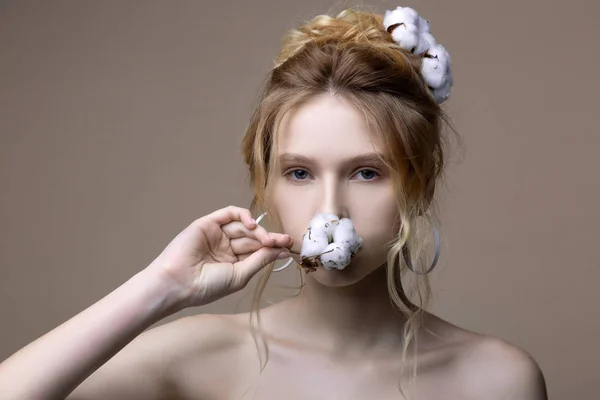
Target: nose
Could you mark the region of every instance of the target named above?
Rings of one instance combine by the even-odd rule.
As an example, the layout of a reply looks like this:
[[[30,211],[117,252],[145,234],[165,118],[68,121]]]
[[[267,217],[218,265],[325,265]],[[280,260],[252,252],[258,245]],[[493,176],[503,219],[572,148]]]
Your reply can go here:
[[[333,214],[341,218],[348,217],[346,185],[335,177],[331,176],[323,180],[322,197],[320,208],[320,212],[329,213]]]

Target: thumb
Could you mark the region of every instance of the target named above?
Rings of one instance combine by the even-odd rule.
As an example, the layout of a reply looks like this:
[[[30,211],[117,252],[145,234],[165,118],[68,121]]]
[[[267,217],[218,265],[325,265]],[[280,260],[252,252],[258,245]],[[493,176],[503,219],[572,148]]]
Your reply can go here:
[[[252,277],[262,269],[272,262],[279,258],[286,258],[291,256],[287,249],[276,247],[262,247],[245,259],[234,264],[234,270],[236,274],[236,281],[240,282],[244,287]]]

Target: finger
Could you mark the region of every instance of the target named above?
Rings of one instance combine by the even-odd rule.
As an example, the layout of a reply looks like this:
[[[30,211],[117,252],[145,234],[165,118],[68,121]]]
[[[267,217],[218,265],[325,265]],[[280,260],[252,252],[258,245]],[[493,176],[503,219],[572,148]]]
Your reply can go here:
[[[290,248],[293,246],[294,242],[293,238],[289,235],[280,233],[268,232],[264,227],[259,224],[254,229],[250,229],[240,221],[232,221],[221,226],[221,228],[230,239],[235,239],[243,237],[248,237],[260,240],[263,246],[274,247],[285,247]]]
[[[249,229],[254,229],[257,225],[252,216],[250,211],[247,209],[235,206],[230,206],[217,210],[207,216],[216,223],[221,226],[234,221],[240,221]]]
[[[249,229],[253,229],[257,227],[259,225],[253,217],[250,211],[246,209],[242,209],[244,210],[241,215],[242,222],[243,222],[245,226]]]
[[[236,221],[224,225],[220,227],[229,239],[235,239],[245,237],[255,237],[255,233],[244,226],[243,223]]]
[[[221,228],[226,235],[231,239],[246,237],[252,238],[260,241],[263,246],[272,247],[284,247],[291,248],[293,245],[293,239],[290,235],[271,232],[267,232],[265,228],[259,225],[253,230],[246,228],[241,222],[235,221],[224,225]]]
[[[234,282],[240,287],[244,287],[254,275],[266,266],[276,260],[278,257],[283,258],[289,257],[290,255],[285,249],[279,248],[271,248],[263,247],[243,260],[234,264]]]
[[[291,248],[293,245],[293,239],[290,235],[281,233],[269,232],[264,227],[259,224],[254,231],[257,234],[256,238],[260,240],[265,246],[280,247],[286,247]]]
[[[252,255],[253,253],[254,255],[254,251],[252,252],[250,252],[242,254],[236,254],[238,261],[242,261],[246,259]],[[284,251],[285,256],[282,256],[282,259],[285,258],[295,257],[291,254],[288,255],[287,249],[285,253]]]
[[[264,247],[261,242],[255,239],[245,237],[243,238],[234,239],[230,240],[230,246],[232,250],[235,255],[239,255],[248,253],[252,253],[258,250],[262,247]]]
[[[252,230],[249,229],[240,222],[235,221],[224,225],[221,228],[226,235],[231,239],[235,239],[245,237],[247,237],[259,240],[263,246],[267,246],[272,247],[276,242],[275,238],[271,237],[266,230],[262,226],[258,226]]]
[[[238,261],[242,261],[244,260],[253,254],[255,252],[250,252],[252,253],[240,254],[236,255],[238,259]]]
[[[273,247],[285,247],[290,248],[293,244],[293,239],[290,235],[271,232],[267,232],[265,229],[264,233],[264,237],[262,232],[257,234],[257,239],[262,241],[261,242],[264,246]]]
[[[259,224],[253,231],[255,235],[255,237],[262,242],[264,246],[269,246],[271,247],[276,245],[276,240],[277,238],[272,234],[268,232],[267,231],[264,227]]]

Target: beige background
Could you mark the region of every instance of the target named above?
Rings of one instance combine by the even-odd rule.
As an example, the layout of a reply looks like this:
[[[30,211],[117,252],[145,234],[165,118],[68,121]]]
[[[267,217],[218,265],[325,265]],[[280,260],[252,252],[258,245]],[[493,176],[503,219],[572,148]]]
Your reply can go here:
[[[256,0],[252,2],[212,1],[0,1],[0,360],[91,304],[148,264],[192,219],[229,204],[249,205],[250,193],[238,148],[255,94],[276,53],[282,33],[296,22],[329,9],[333,2],[313,0],[296,1]],[[581,0],[551,4],[545,0],[404,1],[370,1],[376,11],[410,4],[433,23],[433,33],[452,53],[456,85],[447,110],[465,141],[465,156],[455,155],[441,203],[445,241],[442,265],[434,272],[435,313],[466,328],[499,336],[527,349],[543,367],[552,399],[598,399],[599,324],[598,315],[600,197],[597,117],[600,3]],[[237,295],[189,313],[245,310],[249,296]],[[293,283],[294,276],[285,272],[277,281]]]

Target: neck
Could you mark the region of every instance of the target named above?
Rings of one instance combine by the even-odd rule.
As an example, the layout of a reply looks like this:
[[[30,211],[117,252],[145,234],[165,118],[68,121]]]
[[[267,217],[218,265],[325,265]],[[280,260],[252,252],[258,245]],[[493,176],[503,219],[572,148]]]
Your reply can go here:
[[[393,307],[388,293],[385,267],[382,266],[354,285],[343,287],[332,287],[324,286],[308,275],[302,293],[288,303],[288,309],[290,318],[289,327],[307,337],[316,338],[319,343],[337,353],[349,354],[348,353],[383,350],[384,352],[402,345],[402,328],[405,322],[405,317]]]

